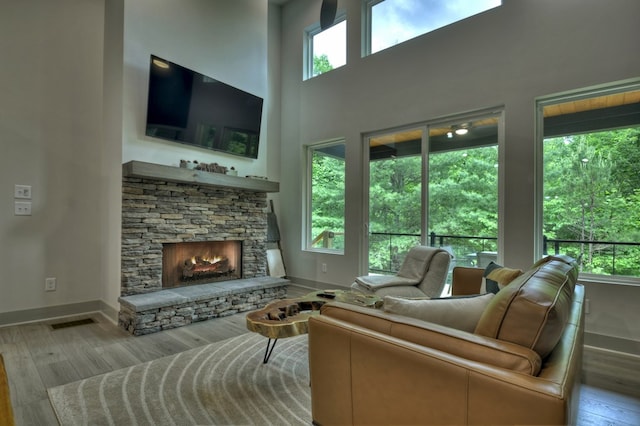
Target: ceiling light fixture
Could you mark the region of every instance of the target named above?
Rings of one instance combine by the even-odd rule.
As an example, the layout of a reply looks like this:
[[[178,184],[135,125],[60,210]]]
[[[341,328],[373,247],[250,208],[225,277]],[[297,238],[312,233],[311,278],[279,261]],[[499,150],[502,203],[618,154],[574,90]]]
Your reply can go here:
[[[160,68],[167,69],[169,68],[169,64],[168,63],[157,58],[154,58],[152,62],[153,62],[153,64]]]
[[[464,124],[457,125],[453,125],[451,128],[456,135],[460,135],[461,136],[467,134],[469,131],[470,124],[468,123],[462,123]]]

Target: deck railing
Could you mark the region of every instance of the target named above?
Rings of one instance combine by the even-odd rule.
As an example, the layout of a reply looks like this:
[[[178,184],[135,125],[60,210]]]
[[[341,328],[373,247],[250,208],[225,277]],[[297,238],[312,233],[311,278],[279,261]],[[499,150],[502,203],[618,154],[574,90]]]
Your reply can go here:
[[[543,240],[543,254],[567,254],[579,260],[581,272],[610,275],[640,276],[640,243],[624,242],[550,239],[545,236]],[[405,233],[371,232],[370,237],[370,249],[376,247],[377,259],[370,259],[369,273],[375,273],[392,274],[398,271],[405,253],[412,245],[421,244],[421,234]],[[483,254],[497,254],[497,238],[488,236],[442,235],[431,232],[427,240],[428,245],[436,247],[444,247],[454,255],[454,265],[463,266],[485,266],[479,257]]]

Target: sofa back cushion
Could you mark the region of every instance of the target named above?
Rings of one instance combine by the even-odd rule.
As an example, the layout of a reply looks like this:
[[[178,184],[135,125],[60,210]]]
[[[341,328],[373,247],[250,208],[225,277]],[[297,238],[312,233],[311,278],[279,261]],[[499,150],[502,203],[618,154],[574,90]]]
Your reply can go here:
[[[383,305],[384,311],[391,313],[419,319],[454,328],[468,332],[473,333],[480,317],[494,294],[490,293],[484,295],[468,297],[460,297],[429,299],[410,299],[392,296],[385,296]]]
[[[572,297],[577,277],[577,266],[575,260],[566,256],[549,256],[540,260],[529,270],[498,292],[490,302],[480,318],[475,330],[476,334],[511,342],[532,349],[544,358],[553,350],[561,336],[570,314]]]

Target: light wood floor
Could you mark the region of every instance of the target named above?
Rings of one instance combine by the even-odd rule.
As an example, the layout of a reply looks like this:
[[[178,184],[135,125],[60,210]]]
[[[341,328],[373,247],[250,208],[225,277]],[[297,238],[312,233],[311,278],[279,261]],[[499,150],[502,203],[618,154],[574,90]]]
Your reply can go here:
[[[96,323],[54,330],[50,325],[75,319],[67,318],[0,328],[0,351],[3,355],[9,380],[14,411],[17,426],[46,425],[56,425],[57,421],[48,400],[46,389],[162,357],[225,339],[246,332],[245,313],[230,316],[145,336],[133,337],[111,323],[99,314],[89,315]],[[590,385],[584,385],[581,392],[579,425],[640,425],[640,399]],[[289,296],[294,297],[308,293],[309,289],[290,285]]]

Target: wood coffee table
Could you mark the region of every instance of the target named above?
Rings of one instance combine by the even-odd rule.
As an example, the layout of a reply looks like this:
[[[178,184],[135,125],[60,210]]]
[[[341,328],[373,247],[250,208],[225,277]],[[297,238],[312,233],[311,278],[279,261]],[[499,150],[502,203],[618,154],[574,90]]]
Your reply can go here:
[[[378,296],[366,294],[351,290],[322,290],[313,292],[299,298],[283,299],[269,303],[262,309],[250,312],[246,317],[247,329],[268,338],[266,351],[262,363],[267,363],[278,339],[290,337],[308,333],[308,318],[314,315],[318,315],[321,307],[327,302],[336,301],[374,308],[379,308],[382,304],[382,299]]]

